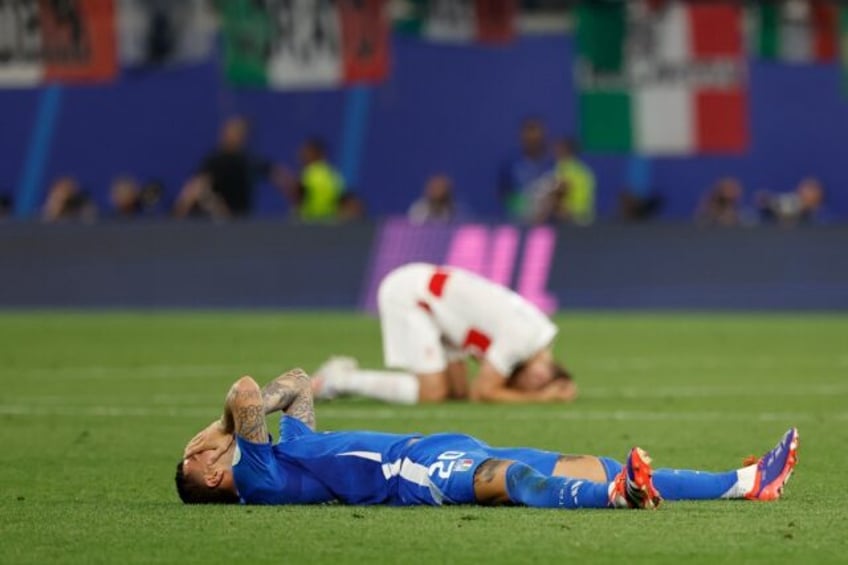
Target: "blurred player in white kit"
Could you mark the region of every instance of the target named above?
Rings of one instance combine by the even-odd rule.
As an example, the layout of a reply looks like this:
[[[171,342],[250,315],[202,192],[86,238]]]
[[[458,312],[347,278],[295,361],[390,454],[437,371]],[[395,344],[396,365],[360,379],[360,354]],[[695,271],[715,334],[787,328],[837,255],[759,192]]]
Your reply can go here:
[[[552,344],[558,330],[548,317],[532,304],[511,290],[465,270],[422,263],[413,263],[397,268],[386,276],[379,287],[378,300],[385,366],[393,370],[368,370],[359,368],[355,360],[348,357],[333,357],[318,369],[313,380],[314,392],[320,398],[332,398],[342,395],[358,395],[395,403],[410,404],[458,399],[486,402],[569,402],[577,396],[577,389],[570,374],[553,359]],[[479,360],[479,372],[469,384],[466,363],[468,356]]]

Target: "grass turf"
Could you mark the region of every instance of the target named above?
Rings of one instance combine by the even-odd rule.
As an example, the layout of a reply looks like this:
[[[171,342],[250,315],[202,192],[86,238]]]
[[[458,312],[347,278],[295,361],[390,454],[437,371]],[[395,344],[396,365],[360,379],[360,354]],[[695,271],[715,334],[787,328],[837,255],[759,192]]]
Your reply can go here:
[[[580,381],[583,397],[573,406],[487,406],[451,404],[434,407],[393,407],[357,399],[319,405],[318,426],[327,429],[369,429],[430,432],[454,430],[474,434],[496,445],[523,445],[620,457],[636,442],[650,451],[659,467],[734,468],[744,456],[769,449],[789,425],[798,425],[802,436],[801,462],[783,500],[772,504],[741,502],[669,503],[656,512],[559,511],[516,508],[254,507],[185,507],[177,502],[172,475],[184,441],[218,414],[228,384],[245,372],[262,381],[295,364],[311,370],[329,353],[353,353],[366,365],[380,366],[379,335],[377,321],[356,315],[265,313],[69,313],[23,312],[0,314],[0,416],[3,456],[0,465],[0,562],[328,562],[549,562],[555,560],[697,562],[845,561],[848,557],[848,497],[841,471],[845,469],[848,414],[848,317],[803,315],[623,315],[584,313],[561,316],[559,347]]]

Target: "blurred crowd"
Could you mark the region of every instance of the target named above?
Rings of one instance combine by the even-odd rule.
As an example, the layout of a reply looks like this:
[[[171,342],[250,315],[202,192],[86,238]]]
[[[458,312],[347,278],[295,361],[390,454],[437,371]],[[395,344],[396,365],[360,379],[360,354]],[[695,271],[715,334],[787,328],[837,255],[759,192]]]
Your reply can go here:
[[[249,149],[250,124],[244,117],[234,116],[223,122],[217,142],[169,202],[163,184],[155,179],[142,180],[130,174],[120,174],[110,183],[108,207],[100,208],[72,174],[58,177],[49,185],[40,214],[43,222],[150,219],[157,218],[222,220],[250,216],[259,186],[272,186],[287,203],[292,218],[302,222],[355,222],[367,217],[367,203],[347,185],[340,171],[329,161],[326,143],[318,138],[305,139],[299,147],[295,167],[269,160]],[[492,196],[499,198],[505,216],[514,222],[526,225],[558,224],[589,225],[596,220],[596,180],[592,170],[580,157],[578,144],[568,137],[550,139],[544,122],[532,116],[521,123],[514,156],[501,164],[498,185]],[[825,189],[815,177],[803,178],[794,189],[786,192],[757,191],[749,196],[738,178],[726,175],[705,190],[694,214],[695,224],[706,227],[727,227],[772,224],[787,226],[827,223],[830,219],[825,208]],[[412,201],[406,214],[413,224],[448,223],[474,219],[476,214],[463,203],[461,188],[445,172],[434,172],[422,182],[421,194]],[[633,182],[618,193],[616,220],[626,222],[648,221],[659,216],[663,206],[663,194],[644,182]],[[0,194],[0,218],[12,216],[13,204],[10,195]]]
[[[73,176],[63,176],[55,180],[48,189],[41,213],[42,221],[49,222],[75,220],[91,222],[100,219],[130,220],[136,218],[190,218],[220,220],[249,216],[253,212],[256,193],[260,184],[272,185],[288,203],[293,214],[302,221],[351,220],[362,219],[365,214],[364,205],[355,193],[347,190],[341,175],[328,160],[326,146],[321,139],[313,138],[303,141],[297,155],[299,165],[296,169],[264,158],[249,149],[250,123],[240,115],[224,121],[217,144],[202,160],[177,193],[172,202],[166,202],[166,188],[156,180],[141,181],[132,175],[119,175],[110,185],[108,209],[99,209],[90,195]]]
[[[757,191],[753,196],[753,201],[746,200],[745,191],[741,182],[733,177],[725,177],[720,179],[704,194],[696,212],[695,220],[701,226],[742,226],[763,223],[773,223],[785,226],[806,225],[827,223],[830,219],[825,208],[825,191],[820,181],[814,177],[808,177],[801,180],[793,191],[781,192]]]

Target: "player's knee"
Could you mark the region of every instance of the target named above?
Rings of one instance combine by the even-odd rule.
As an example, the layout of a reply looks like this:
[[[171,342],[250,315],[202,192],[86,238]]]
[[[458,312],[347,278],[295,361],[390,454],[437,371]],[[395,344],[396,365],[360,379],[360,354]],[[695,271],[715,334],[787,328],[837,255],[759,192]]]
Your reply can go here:
[[[507,467],[505,475],[505,480],[507,492],[511,497],[522,490],[526,490],[534,492],[544,489],[546,477],[527,465],[519,462],[514,462]]]
[[[500,504],[510,502],[510,498],[506,483],[506,474],[509,469],[516,464],[515,461],[499,459],[489,459],[482,463],[477,469],[474,476],[474,491],[477,502],[481,504]]]

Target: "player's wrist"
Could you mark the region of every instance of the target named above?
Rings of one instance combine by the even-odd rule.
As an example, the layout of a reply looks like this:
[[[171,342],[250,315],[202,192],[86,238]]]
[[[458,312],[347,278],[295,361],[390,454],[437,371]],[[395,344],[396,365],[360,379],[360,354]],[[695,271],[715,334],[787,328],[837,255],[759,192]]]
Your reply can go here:
[[[234,426],[232,421],[225,416],[224,415],[213,423],[213,425],[219,433],[230,434],[234,432]]]

